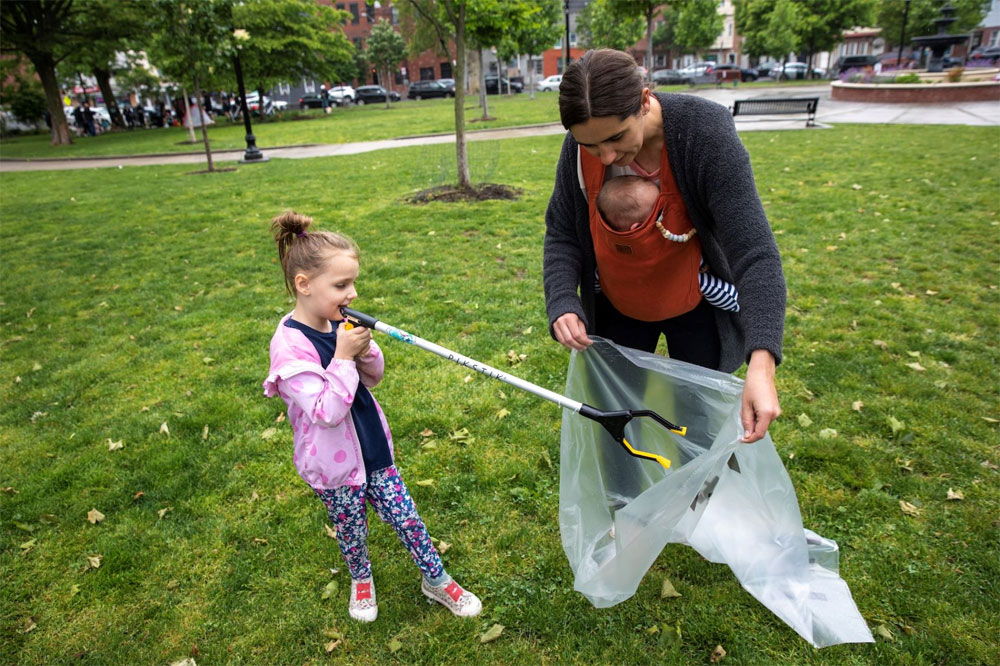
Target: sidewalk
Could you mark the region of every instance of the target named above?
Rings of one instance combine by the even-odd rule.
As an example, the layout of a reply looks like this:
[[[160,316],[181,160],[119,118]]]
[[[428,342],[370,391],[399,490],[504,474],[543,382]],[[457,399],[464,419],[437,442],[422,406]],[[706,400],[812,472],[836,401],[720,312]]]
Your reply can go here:
[[[700,89],[688,92],[731,108],[734,100],[770,97],[820,97],[816,118],[820,127],[841,123],[904,124],[948,124],[1000,126],[1000,105],[993,102],[969,102],[950,104],[870,104],[830,100],[830,85],[772,88],[743,88],[728,86]],[[19,161],[0,160],[0,172],[132,167],[165,164],[205,164],[204,152],[185,154]],[[317,157],[358,154],[377,150],[455,142],[454,133],[350,143],[260,148],[268,158],[305,159]],[[558,122],[552,124],[466,132],[467,141],[480,141],[560,134],[566,132]],[[805,129],[804,117],[736,117],[737,131]],[[214,162],[233,162],[242,158],[244,150],[213,151]]]

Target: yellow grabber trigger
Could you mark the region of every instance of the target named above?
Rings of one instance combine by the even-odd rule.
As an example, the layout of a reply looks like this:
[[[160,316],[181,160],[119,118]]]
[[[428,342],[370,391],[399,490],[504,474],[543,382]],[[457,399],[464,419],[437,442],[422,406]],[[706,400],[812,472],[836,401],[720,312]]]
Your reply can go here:
[[[686,436],[687,426],[677,426],[655,412],[650,410],[625,410],[605,411],[583,404],[579,410],[580,414],[601,424],[617,442],[623,446],[629,454],[636,457],[655,461],[666,469],[670,468],[671,460],[657,454],[636,449],[625,439],[624,432],[625,427],[633,418],[644,417],[649,417],[672,432],[682,436]]]

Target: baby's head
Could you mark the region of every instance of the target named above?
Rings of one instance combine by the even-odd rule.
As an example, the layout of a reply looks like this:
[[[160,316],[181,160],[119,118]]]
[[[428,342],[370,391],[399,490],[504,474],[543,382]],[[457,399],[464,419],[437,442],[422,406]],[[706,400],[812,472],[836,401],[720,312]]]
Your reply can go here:
[[[296,298],[295,277],[300,274],[311,278],[317,276],[327,268],[329,260],[339,254],[347,254],[358,262],[360,253],[356,242],[345,236],[331,231],[306,231],[312,223],[312,218],[292,211],[288,211],[272,219],[271,226],[278,249],[279,258],[284,274],[286,287],[290,295]]]
[[[600,191],[597,201],[598,208],[603,218],[610,227],[616,231],[626,231],[637,228],[647,219],[654,207],[659,196],[659,188],[652,182],[638,176],[618,176],[607,180]]]

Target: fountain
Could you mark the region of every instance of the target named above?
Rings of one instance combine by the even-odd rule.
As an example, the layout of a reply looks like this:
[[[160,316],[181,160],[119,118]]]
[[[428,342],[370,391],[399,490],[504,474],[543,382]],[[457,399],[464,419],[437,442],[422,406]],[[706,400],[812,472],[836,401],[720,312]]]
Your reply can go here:
[[[943,59],[945,51],[952,45],[967,42],[969,34],[947,34],[947,28],[957,20],[954,16],[956,10],[950,5],[950,0],[946,0],[945,4],[941,9],[941,17],[934,20],[938,30],[936,35],[921,36],[912,38],[912,44],[921,47],[927,47],[931,49],[931,57],[928,63],[927,72],[943,72]]]

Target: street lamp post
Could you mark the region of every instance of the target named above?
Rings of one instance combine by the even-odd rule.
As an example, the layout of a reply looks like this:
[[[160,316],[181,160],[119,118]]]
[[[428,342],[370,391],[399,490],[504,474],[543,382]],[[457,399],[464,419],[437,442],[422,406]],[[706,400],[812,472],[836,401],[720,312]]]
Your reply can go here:
[[[263,155],[256,145],[255,135],[253,135],[249,110],[246,101],[245,89],[240,58],[238,52],[234,56],[234,66],[237,82],[240,102],[246,133],[245,139],[247,147],[243,158],[239,163],[260,163],[267,162],[269,158]],[[263,100],[259,100],[259,104],[263,105]]]
[[[564,48],[564,58],[563,73],[564,75],[570,63],[570,0],[565,0],[564,3],[565,27]]]
[[[901,26],[900,42],[898,51],[897,62],[897,69],[902,69],[902,55],[905,38],[905,32],[909,9],[911,0],[905,0],[905,4],[903,18]]]

